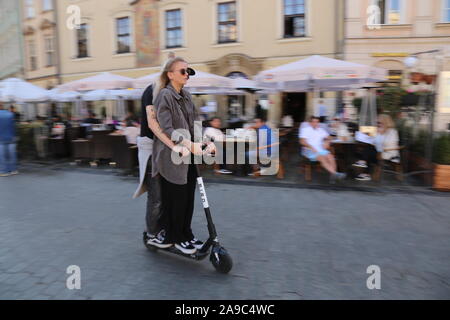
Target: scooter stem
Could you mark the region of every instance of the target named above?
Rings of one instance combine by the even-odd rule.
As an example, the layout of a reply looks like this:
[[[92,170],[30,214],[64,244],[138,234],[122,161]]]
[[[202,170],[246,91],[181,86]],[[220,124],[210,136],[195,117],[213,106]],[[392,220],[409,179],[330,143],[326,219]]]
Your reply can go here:
[[[209,234],[209,238],[213,240],[217,238],[217,234],[215,226],[213,222],[209,206],[203,181],[203,179],[201,176],[200,171],[198,165],[195,165],[197,173],[197,182],[199,186],[200,194],[206,217],[207,221],[208,228]]]

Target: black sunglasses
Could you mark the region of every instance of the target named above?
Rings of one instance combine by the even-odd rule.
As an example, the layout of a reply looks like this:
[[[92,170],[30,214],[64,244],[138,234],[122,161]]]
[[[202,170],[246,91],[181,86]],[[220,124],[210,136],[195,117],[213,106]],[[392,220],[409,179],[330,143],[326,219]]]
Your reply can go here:
[[[191,76],[195,75],[195,71],[191,68],[186,68],[188,69],[181,69],[177,71],[179,71],[181,75],[185,75],[186,73],[190,76]]]

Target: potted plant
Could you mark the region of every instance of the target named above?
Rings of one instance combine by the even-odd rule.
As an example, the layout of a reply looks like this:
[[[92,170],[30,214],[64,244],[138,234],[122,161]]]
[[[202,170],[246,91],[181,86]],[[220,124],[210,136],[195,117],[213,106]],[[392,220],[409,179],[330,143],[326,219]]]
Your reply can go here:
[[[435,139],[434,144],[433,160],[434,164],[434,171],[433,188],[440,191],[450,191],[450,134],[443,134]]]

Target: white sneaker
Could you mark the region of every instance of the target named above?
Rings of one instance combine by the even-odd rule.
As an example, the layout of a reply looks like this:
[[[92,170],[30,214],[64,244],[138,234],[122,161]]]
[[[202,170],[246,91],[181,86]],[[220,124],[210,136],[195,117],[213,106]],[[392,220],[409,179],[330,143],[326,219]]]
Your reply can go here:
[[[201,249],[204,243],[203,242],[199,240],[194,237],[190,242],[196,249]]]
[[[366,163],[366,161],[362,160],[358,160],[357,162],[352,164],[353,166],[362,168],[366,168],[368,167]]]
[[[221,169],[219,170],[215,170],[216,173],[225,174],[232,174],[233,172],[226,169]]]
[[[162,248],[168,248],[172,246],[173,244],[168,243],[164,243],[164,238],[160,232],[157,236],[150,237],[147,241],[147,244],[157,246],[155,247]]]
[[[362,174],[358,175],[355,179],[355,180],[362,181],[371,181],[371,176],[367,174]]]
[[[183,253],[186,254],[192,254],[196,253],[197,249],[188,241],[180,243],[178,243],[175,244],[175,247]]]
[[[9,173],[11,174],[9,175],[16,175],[20,173],[17,171],[13,171]]]

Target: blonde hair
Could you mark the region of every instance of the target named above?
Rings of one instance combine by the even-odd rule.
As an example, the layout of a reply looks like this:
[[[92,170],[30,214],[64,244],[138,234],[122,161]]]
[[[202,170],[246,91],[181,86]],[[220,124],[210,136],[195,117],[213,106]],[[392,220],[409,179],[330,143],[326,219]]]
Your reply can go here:
[[[183,58],[179,57],[173,57],[171,58],[170,58],[163,64],[160,77],[155,81],[153,92],[153,96],[156,97],[161,89],[165,88],[170,82],[170,80],[168,76],[168,72],[172,71],[172,69],[175,63],[180,62],[186,62]]]
[[[381,114],[380,116],[379,114],[378,121],[379,121],[383,124],[387,131],[389,129],[395,128],[395,126],[394,122],[390,116],[386,114]]]

